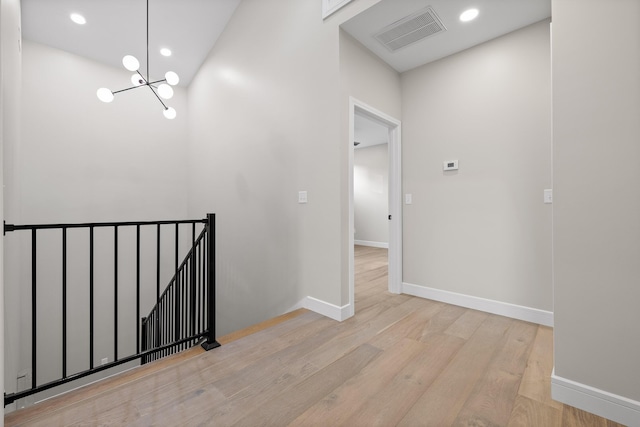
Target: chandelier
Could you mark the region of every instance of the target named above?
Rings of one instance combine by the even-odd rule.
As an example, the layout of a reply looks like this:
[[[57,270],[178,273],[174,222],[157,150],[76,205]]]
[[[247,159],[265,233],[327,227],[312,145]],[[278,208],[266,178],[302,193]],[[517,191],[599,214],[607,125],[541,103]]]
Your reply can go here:
[[[149,0],[146,0],[146,47],[147,63],[146,76],[140,72],[140,64],[137,58],[131,55],[124,56],[122,62],[125,68],[130,71],[135,72],[130,79],[133,86],[121,90],[113,91],[107,88],[101,88],[97,90],[97,97],[102,101],[106,103],[112,102],[116,94],[122,92],[143,87],[148,87],[162,105],[164,109],[163,114],[168,119],[174,119],[176,116],[176,111],[173,107],[168,107],[162,99],[169,99],[173,97],[174,92],[172,86],[179,84],[179,77],[175,72],[170,71],[165,74],[165,78],[161,80],[151,81],[149,70]]]

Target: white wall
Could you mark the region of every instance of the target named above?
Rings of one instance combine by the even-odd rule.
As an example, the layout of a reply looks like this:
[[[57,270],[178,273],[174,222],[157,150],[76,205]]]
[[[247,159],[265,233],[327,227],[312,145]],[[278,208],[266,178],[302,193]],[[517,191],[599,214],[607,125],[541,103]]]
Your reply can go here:
[[[5,184],[11,195],[5,206],[7,223],[59,223],[175,219],[186,218],[187,103],[185,89],[176,88],[174,97],[168,103],[178,111],[178,117],[171,122],[163,117],[161,105],[153,95],[141,89],[119,94],[111,105],[102,103],[96,97],[96,89],[104,86],[116,90],[130,86],[130,73],[103,65],[56,49],[26,41],[23,45],[21,134],[4,153],[12,153],[5,175]],[[8,330],[6,391],[16,391],[16,375],[30,371],[30,245],[28,236],[16,232],[4,237],[5,244],[17,261],[7,265],[5,273],[7,305],[6,320],[12,326]],[[40,334],[39,345],[49,351],[39,354],[39,384],[60,374],[61,312],[59,302],[61,292],[60,233],[42,232],[39,239],[39,310],[38,325],[48,327],[48,334]],[[69,372],[76,372],[88,368],[87,348],[88,326],[88,235],[87,231],[69,234],[69,282]],[[97,339],[94,363],[98,364],[103,356],[113,360],[113,324],[110,308],[113,303],[113,233],[96,230],[96,256],[104,254],[102,261],[96,261],[96,335]],[[119,295],[122,305],[119,310],[119,357],[130,354],[135,345],[135,287],[135,229],[123,229],[119,235]],[[143,230],[143,248],[148,245],[150,258],[143,255],[143,306],[140,315],[146,315],[155,294],[155,233],[152,229],[146,241]],[[163,255],[161,287],[165,287],[173,271],[173,252],[165,251]],[[163,241],[172,248],[173,231],[163,229]],[[202,218],[207,212],[200,212],[197,217]],[[76,261],[83,261],[76,269]]]
[[[190,138],[189,212],[214,211],[218,216],[218,333],[222,334],[250,325],[286,311],[307,295],[334,306],[343,305],[341,288],[349,289],[340,272],[348,259],[341,233],[342,212],[348,209],[341,196],[346,167],[341,158],[347,151],[340,134],[339,39],[338,23],[376,2],[371,0],[354,2],[322,22],[320,3],[292,0],[245,0],[240,5],[189,88]],[[308,204],[297,204],[297,194],[303,190],[308,192]]]
[[[341,105],[348,107],[349,96],[353,97],[366,104],[399,120],[401,119],[402,111],[400,76],[394,69],[384,62],[346,32],[341,29],[340,34],[340,67],[342,86],[342,96]],[[345,126],[348,125],[348,114],[343,119]],[[343,129],[348,137],[348,126]]]
[[[340,282],[340,265],[346,262],[346,252],[340,245],[340,202],[340,172],[339,100],[338,24],[378,1],[370,0],[350,5],[323,22],[318,4],[247,2],[201,71],[203,77],[193,85],[191,105],[199,109],[187,131],[187,94],[179,89],[171,103],[178,111],[178,119],[168,122],[162,116],[156,100],[136,91],[118,95],[112,104],[101,104],[94,95],[100,86],[116,89],[127,86],[129,75],[70,54],[33,43],[27,43],[24,68],[23,141],[14,148],[19,153],[9,166],[18,171],[8,184],[16,194],[12,207],[21,211],[9,220],[15,223],[103,221],[186,217],[188,192],[192,195],[189,216],[200,216],[209,211],[218,211],[219,272],[220,332],[228,332],[287,311],[305,294],[340,305],[341,289],[349,284]],[[10,323],[29,326],[27,292],[14,294]],[[17,363],[28,348],[27,336],[11,347],[14,361],[6,392],[15,390],[15,375],[26,367]],[[265,44],[256,47],[254,33],[243,33],[256,22],[264,26]],[[309,190],[310,204],[299,207],[295,201],[298,189]],[[53,262],[47,267],[54,273],[47,293],[59,286],[58,269]],[[110,305],[107,288],[113,278],[106,274],[98,290]],[[53,307],[41,318],[59,324],[59,310]],[[188,159],[183,149],[188,132],[196,143]],[[73,337],[86,333],[86,321],[73,322]],[[283,25],[263,20],[265,6]],[[186,181],[187,165],[201,169]],[[205,156],[212,142],[219,143],[212,157]],[[14,266],[17,276],[27,267],[18,263]],[[303,38],[289,40],[289,34],[306,33]],[[99,247],[107,253],[114,248],[106,242]],[[20,251],[29,252],[28,243],[19,242]],[[246,74],[233,74],[238,64]],[[60,245],[52,235],[49,246]],[[77,272],[81,283],[87,272]],[[50,361],[56,371],[58,359]],[[235,165],[231,173],[223,167]],[[326,118],[325,111],[337,111]],[[107,355],[98,350],[96,358]]]
[[[550,92],[550,50],[549,21],[544,21],[449,57],[402,74],[403,128],[403,191],[413,195],[413,205],[404,205],[404,283],[548,311],[552,310],[551,255],[551,206],[543,204],[543,189],[551,187]],[[443,172],[443,161],[459,159],[459,171]]]
[[[624,424],[640,426],[640,342],[639,338],[640,264],[640,69],[640,2],[633,0],[618,0],[614,7],[602,8],[601,2],[590,0],[567,0],[553,2],[553,70],[554,92],[553,101],[554,171],[554,225],[555,373],[560,380],[555,396],[575,406],[584,406],[585,401],[574,400],[577,396],[597,396],[598,405],[591,401],[587,409],[606,415],[607,399],[619,403],[616,408],[635,407],[635,411],[627,411],[628,418],[613,418]],[[567,381],[577,383],[577,393],[566,393]],[[593,31],[601,22],[610,22],[606,31]]]
[[[372,245],[376,244],[382,247],[388,247],[389,238],[388,205],[388,144],[381,144],[373,146],[354,149],[354,219],[356,244]]]
[[[20,2],[16,0],[0,0],[0,138],[0,161],[2,165],[2,173],[0,177],[2,188],[0,195],[0,211],[3,220],[13,211],[8,202],[13,198],[13,190],[5,185],[15,173],[15,166],[13,162],[15,155],[14,147],[20,136],[20,102],[21,80],[20,23]],[[3,237],[0,247],[0,384],[5,384],[5,359],[11,362],[9,347],[5,344],[15,333],[15,324],[9,322],[7,316],[11,308],[10,298],[15,291],[5,287],[5,277],[4,266],[15,261],[10,251],[5,251],[5,241]],[[0,417],[0,426],[4,425],[4,417]]]
[[[97,87],[108,87],[115,90],[130,86],[130,73],[123,69],[110,68],[78,56],[31,42],[25,41],[23,73],[23,138],[21,150],[22,189],[21,193],[22,221],[31,223],[54,222],[140,220],[170,217],[184,217],[186,213],[186,154],[187,114],[186,91],[180,87],[175,87],[175,96],[167,103],[178,111],[176,120],[166,120],[162,114],[162,107],[155,97],[143,88],[118,94],[112,104],[101,103],[96,96]]]

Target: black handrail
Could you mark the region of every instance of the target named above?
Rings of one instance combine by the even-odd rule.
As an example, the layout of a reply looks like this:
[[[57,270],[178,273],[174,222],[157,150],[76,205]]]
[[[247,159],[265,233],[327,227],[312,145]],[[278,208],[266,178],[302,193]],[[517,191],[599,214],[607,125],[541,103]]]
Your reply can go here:
[[[215,214],[208,214],[206,219],[126,222],[106,222],[75,224],[50,224],[22,225],[4,224],[4,233],[25,230],[31,230],[31,330],[31,364],[32,380],[30,389],[4,395],[4,406],[17,400],[122,364],[139,359],[143,363],[180,351],[203,339],[202,346],[207,350],[220,346],[215,337]],[[38,386],[37,366],[38,334],[36,319],[38,314],[37,299],[38,284],[37,279],[37,230],[60,229],[62,236],[62,378]],[[122,227],[135,227],[135,269],[136,318],[140,320],[141,281],[140,277],[141,263],[141,236],[140,229],[144,226],[157,226],[156,275],[156,304],[149,315],[136,326],[136,339],[135,354],[118,357],[118,288],[123,285],[118,283],[118,230]],[[89,313],[89,369],[69,375],[67,364],[67,277],[68,273],[67,258],[68,246],[67,229],[84,228],[89,229]],[[113,340],[114,362],[94,367],[94,230],[100,227],[111,227],[114,231],[114,289],[114,336]],[[163,225],[175,225],[175,275],[160,295],[160,266],[161,262],[160,229]],[[178,265],[179,253],[179,228],[180,224],[191,224],[192,246],[182,262]],[[204,224],[202,231],[196,239],[196,224]],[[150,322],[151,317],[163,322]],[[170,298],[172,305],[166,303]]]
[[[104,222],[82,223],[41,224],[17,225],[4,223],[4,233],[22,230],[59,229],[82,228],[91,228],[108,227],[123,226],[164,225],[187,224],[207,223],[208,219],[196,219],[194,220],[173,220],[151,221],[139,221],[117,222]],[[211,216],[216,214],[207,214]]]

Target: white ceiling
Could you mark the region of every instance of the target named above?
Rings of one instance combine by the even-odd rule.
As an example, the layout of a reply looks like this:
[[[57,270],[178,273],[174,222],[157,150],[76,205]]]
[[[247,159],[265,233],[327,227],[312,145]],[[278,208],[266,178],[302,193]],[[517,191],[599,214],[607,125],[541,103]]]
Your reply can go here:
[[[344,29],[398,71],[402,72],[441,58],[549,17],[551,12],[550,0],[384,0],[343,24]],[[140,60],[142,73],[146,73],[146,0],[22,0],[22,29],[24,38],[89,58],[111,66],[122,68],[121,60],[124,55],[131,54]],[[149,42],[151,79],[160,78],[169,70],[177,72],[181,79],[180,85],[188,85],[222,32],[241,0],[149,0]],[[426,6],[432,6],[448,30],[391,53],[371,36],[381,29]],[[458,20],[458,15],[470,5],[480,10],[480,16],[474,21],[464,24]],[[73,23],[68,16],[73,12],[82,13],[88,21],[83,27]],[[169,47],[174,53],[170,58],[160,56],[159,49],[163,47]]]
[[[146,75],[146,0],[21,0],[22,10],[22,31],[24,39],[44,44],[92,59],[111,66],[122,68],[122,56],[129,54],[134,55],[141,63],[141,72]],[[241,0],[149,0],[149,30],[150,72],[152,80],[162,78],[167,71],[174,71],[181,77],[180,85],[188,85],[227,24]],[[70,13],[81,13],[88,21],[81,26],[70,21]],[[172,49],[172,57],[164,57],[158,53],[163,46]]]
[[[547,18],[551,17],[551,0],[382,0],[382,1],[343,24],[342,28],[400,73],[456,53]],[[430,5],[448,30],[391,53],[372,36],[384,28]],[[361,142],[358,149],[388,142],[388,128],[364,116],[355,114],[355,141]],[[470,7],[478,8],[479,14],[475,20],[467,23],[460,22],[459,15]]]
[[[551,0],[382,0],[382,1],[343,24],[342,28],[399,72],[403,72],[463,50],[542,20],[551,16]],[[430,5],[439,17],[447,30],[436,34],[392,53],[372,36],[389,25]],[[479,16],[473,21],[464,23],[459,20],[459,15],[469,7],[478,8]]]
[[[361,143],[354,148],[359,149],[371,146],[388,143],[388,127],[381,124],[366,116],[356,112],[354,119],[354,141]]]

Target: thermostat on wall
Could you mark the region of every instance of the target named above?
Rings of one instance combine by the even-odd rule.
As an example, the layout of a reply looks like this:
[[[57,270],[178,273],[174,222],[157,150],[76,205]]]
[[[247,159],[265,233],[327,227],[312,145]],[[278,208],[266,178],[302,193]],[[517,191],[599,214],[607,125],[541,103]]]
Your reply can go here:
[[[458,170],[458,160],[451,160],[449,161],[445,161],[443,164],[443,170],[445,171]]]

